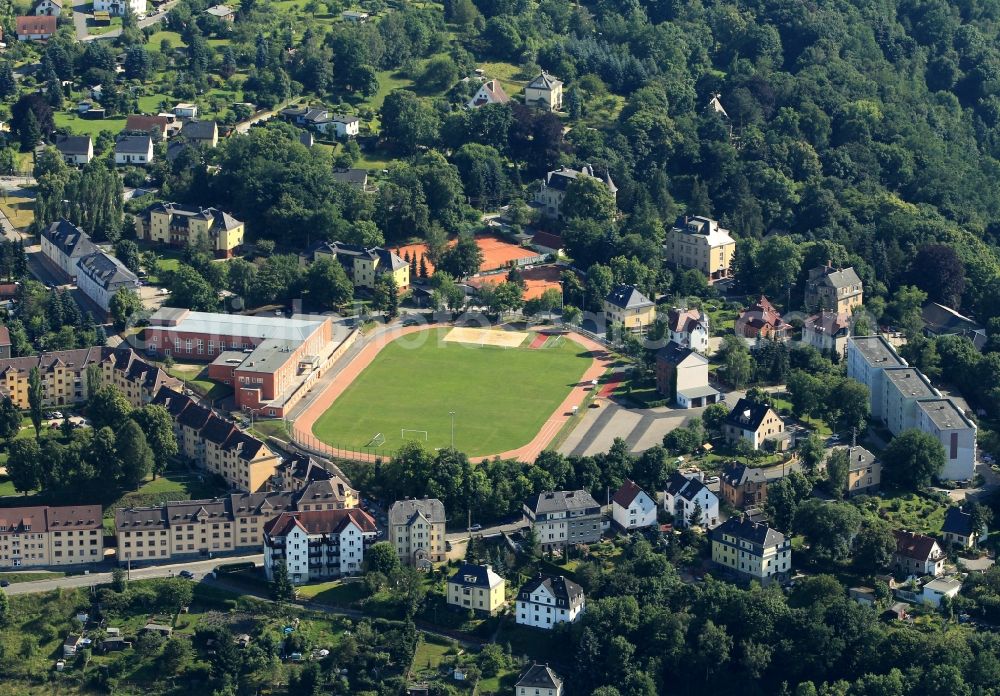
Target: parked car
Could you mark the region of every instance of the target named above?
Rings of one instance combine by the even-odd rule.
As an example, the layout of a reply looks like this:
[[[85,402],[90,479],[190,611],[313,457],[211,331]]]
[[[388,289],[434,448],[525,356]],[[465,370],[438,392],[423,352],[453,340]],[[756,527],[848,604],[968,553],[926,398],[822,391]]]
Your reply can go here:
[[[470,526],[467,531],[472,532],[480,531],[482,529],[482,525],[478,523],[477,523]]]
[[[186,579],[194,579],[194,575],[191,571],[187,570],[182,570],[178,573],[180,577]]]

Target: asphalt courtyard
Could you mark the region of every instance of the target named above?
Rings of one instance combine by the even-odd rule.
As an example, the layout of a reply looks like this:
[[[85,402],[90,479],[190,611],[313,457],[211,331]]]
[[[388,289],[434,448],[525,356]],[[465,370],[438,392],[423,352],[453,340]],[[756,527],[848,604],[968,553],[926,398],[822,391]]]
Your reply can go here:
[[[558,449],[563,455],[586,456],[607,452],[616,438],[623,438],[629,446],[631,452],[638,453],[662,443],[663,437],[676,428],[682,426],[689,420],[702,414],[705,408],[677,409],[662,407],[650,409],[628,409],[608,399],[600,399],[601,408],[590,408]],[[744,392],[732,392],[725,395],[725,401],[730,408],[743,396]]]

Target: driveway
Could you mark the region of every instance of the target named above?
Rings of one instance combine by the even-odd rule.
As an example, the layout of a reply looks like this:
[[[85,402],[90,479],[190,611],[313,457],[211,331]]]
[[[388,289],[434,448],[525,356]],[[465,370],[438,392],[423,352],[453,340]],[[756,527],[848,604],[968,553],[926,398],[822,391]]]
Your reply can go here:
[[[121,29],[117,28],[101,34],[89,34],[87,23],[88,19],[92,18],[92,15],[84,11],[91,3],[83,3],[73,6],[73,19],[78,41],[89,41],[101,39],[115,39],[121,35]],[[178,0],[173,0],[162,6],[158,12],[147,16],[137,22],[138,28],[143,29],[163,20],[172,8],[177,4]]]

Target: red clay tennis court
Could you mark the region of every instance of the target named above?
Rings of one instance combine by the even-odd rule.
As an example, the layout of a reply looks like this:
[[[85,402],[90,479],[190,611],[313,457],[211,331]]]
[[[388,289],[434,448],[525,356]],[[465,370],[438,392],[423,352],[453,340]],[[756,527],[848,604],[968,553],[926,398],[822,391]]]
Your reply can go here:
[[[554,289],[561,292],[560,276],[563,269],[557,266],[549,265],[521,269],[522,277],[525,283],[525,289],[523,295],[523,300],[538,299],[547,289]],[[498,284],[506,279],[506,275],[497,274],[490,276],[469,278],[466,283],[478,289],[487,283]]]
[[[549,337],[547,334],[542,333],[538,333],[531,342],[529,346],[530,349],[539,349],[545,344]]]
[[[506,241],[493,235],[477,235],[475,239],[483,254],[483,261],[480,270],[484,272],[496,270],[509,267],[514,262],[530,259],[542,260],[542,255],[535,251]],[[400,256],[406,258],[407,254],[412,259],[415,255],[418,260],[426,254],[427,248],[423,242],[396,247],[392,249]],[[433,264],[425,258],[428,274],[432,274],[434,270]],[[449,247],[455,245],[456,239],[448,242]]]

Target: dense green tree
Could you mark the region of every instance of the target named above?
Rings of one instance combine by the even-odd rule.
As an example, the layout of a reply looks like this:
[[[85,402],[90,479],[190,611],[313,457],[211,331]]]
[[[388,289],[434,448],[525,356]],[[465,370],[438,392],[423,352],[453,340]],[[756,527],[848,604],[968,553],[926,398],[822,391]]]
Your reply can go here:
[[[270,590],[272,598],[279,602],[292,600],[295,595],[295,589],[288,575],[287,566],[283,563],[276,563],[273,568],[273,577],[270,586]]]
[[[28,388],[29,414],[35,431],[36,439],[40,436],[41,427],[43,415],[43,390],[40,373],[37,366],[33,366],[29,371]]]
[[[26,494],[31,491],[39,489],[43,476],[40,446],[36,440],[22,439],[11,442],[8,447],[7,474],[13,484],[15,490]]]
[[[365,567],[368,572],[373,572],[380,573],[385,576],[390,577],[399,569],[400,565],[399,557],[392,543],[388,542],[379,542],[374,544],[365,552]]]
[[[464,278],[478,273],[483,261],[483,254],[474,237],[470,235],[461,235],[454,246],[444,252],[437,267],[457,278]]]
[[[109,307],[113,320],[115,328],[120,331],[124,329],[135,316],[137,312],[141,311],[143,307],[142,301],[137,293],[129,288],[121,287],[110,300]]]
[[[4,396],[0,401],[0,439],[8,442],[19,433],[22,421],[22,416],[20,411],[13,402],[9,396]]]
[[[171,291],[170,298],[171,305],[188,308],[197,311],[215,311],[219,305],[218,293],[205,278],[202,274],[187,264],[181,263],[169,274],[168,287]]]
[[[319,258],[310,265],[304,276],[304,284],[311,301],[321,308],[328,309],[340,306],[349,301],[353,295],[353,285],[340,262],[325,256]]]
[[[173,428],[173,422],[169,413],[163,406],[150,404],[131,412],[131,418],[139,424],[154,455],[154,461],[153,472],[154,478],[165,470],[173,457],[177,456],[179,449],[178,443]]]
[[[112,385],[106,385],[99,388],[88,396],[87,412],[95,431],[107,426],[117,432],[119,428],[125,425],[132,411],[132,407],[126,398],[118,388]]]
[[[839,561],[848,557],[850,550],[850,544],[860,527],[862,518],[860,512],[853,506],[842,503],[826,502],[814,499],[802,503],[795,512],[794,523],[796,530],[804,534],[809,545],[812,556],[817,559]]]
[[[888,481],[899,487],[912,490],[930,485],[933,478],[940,474],[945,464],[945,453],[944,448],[938,439],[932,435],[915,429],[911,429],[902,432],[893,439],[882,453],[883,475]]]
[[[138,423],[129,419],[116,434],[116,450],[118,457],[122,464],[122,484],[129,490],[135,489],[154,469],[155,463],[154,453],[150,447],[146,437]]]
[[[896,542],[892,526],[887,521],[875,518],[866,518],[853,542],[853,560],[856,566],[864,572],[875,574],[886,571],[890,568],[896,548]]]

